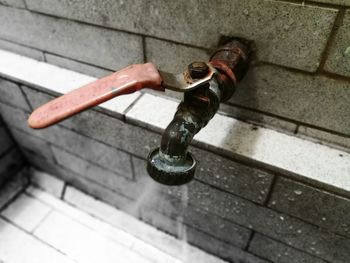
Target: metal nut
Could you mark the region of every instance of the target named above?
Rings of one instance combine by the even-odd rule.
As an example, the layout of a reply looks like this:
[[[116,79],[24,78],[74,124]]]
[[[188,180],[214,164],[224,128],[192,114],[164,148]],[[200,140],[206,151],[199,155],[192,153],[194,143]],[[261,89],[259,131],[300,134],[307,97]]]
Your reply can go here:
[[[195,79],[199,79],[204,77],[208,74],[209,70],[209,69],[208,65],[204,62],[192,62],[192,63],[188,65],[188,70],[191,77],[191,78]]]

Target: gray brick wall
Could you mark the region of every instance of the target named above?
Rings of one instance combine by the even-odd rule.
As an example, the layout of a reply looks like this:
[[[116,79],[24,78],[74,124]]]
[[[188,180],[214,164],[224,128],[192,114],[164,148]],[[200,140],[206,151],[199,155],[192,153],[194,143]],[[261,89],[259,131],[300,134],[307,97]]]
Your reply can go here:
[[[350,2],[346,0],[285,1],[259,0],[218,2],[212,1],[104,1],[90,0],[86,1],[0,0],[0,48],[90,75],[100,77],[132,63],[154,62],[163,70],[178,72],[190,61],[208,58],[222,36],[238,36],[253,40],[257,50],[255,61],[246,78],[233,98],[221,107],[222,112],[238,118],[301,136],[312,136],[315,140],[349,150],[349,95],[349,10]],[[156,186],[146,175],[144,159],[152,148],[159,146],[160,134],[125,121],[121,115],[112,116],[97,110],[87,111],[46,130],[32,131],[26,123],[30,111],[54,97],[36,88],[23,86],[0,78],[0,111],[9,131],[21,150],[9,148],[8,152],[0,161],[0,176],[2,161],[19,160],[22,152],[32,166],[63,179],[70,184],[174,235],[179,236],[179,216],[186,227],[188,241],[193,244],[232,262],[262,263],[267,262],[347,262],[350,257],[349,228],[350,194],[324,186],[310,180],[300,182],[283,171],[274,172],[258,165],[244,162],[195,147],[191,150],[201,161],[195,181],[188,185],[188,205],[184,211],[184,189]],[[15,144],[2,133],[5,127],[0,124],[0,150]]]
[[[160,69],[172,72],[180,72],[191,60],[206,60],[223,36],[236,36],[246,38],[255,42],[256,47],[255,66],[230,102],[221,107],[222,111],[237,118],[292,133],[302,127],[301,136],[309,136],[321,142],[341,147],[346,146],[350,134],[347,123],[348,113],[349,58],[349,12],[345,9],[350,5],[347,0],[332,1],[328,0],[306,1],[277,1],[273,0],[225,1],[218,3],[210,1],[140,1],[136,0],[124,2],[90,0],[86,1],[72,1],[18,0],[14,1],[0,1],[0,48],[100,78],[129,64],[150,61],[158,65]],[[324,131],[326,136],[318,136],[312,129]]]
[[[144,159],[150,149],[159,145],[160,135],[149,130],[124,122],[121,117],[109,115],[96,109],[85,112],[45,130],[30,130],[25,122],[32,107],[36,107],[54,97],[30,86],[20,86],[8,81],[1,81],[2,85],[12,88],[2,88],[7,97],[16,95],[17,105],[12,100],[0,102],[0,110],[10,131],[31,165],[64,180],[68,183],[149,223],[181,239],[179,224],[186,228],[188,242],[232,262],[346,262],[350,256],[349,227],[347,216],[350,212],[349,194],[333,192],[331,188],[325,189],[309,180],[307,184],[287,178],[289,173],[273,172],[255,165],[243,163],[238,160],[221,156],[196,147],[191,150],[201,160],[195,180],[187,185],[187,195],[184,187],[171,188],[155,184],[146,173]]]

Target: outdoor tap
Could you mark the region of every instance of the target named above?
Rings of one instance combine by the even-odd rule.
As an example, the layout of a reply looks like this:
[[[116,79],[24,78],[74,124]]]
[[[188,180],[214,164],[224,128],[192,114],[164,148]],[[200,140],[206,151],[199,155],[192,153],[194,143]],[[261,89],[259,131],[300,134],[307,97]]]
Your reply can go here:
[[[189,65],[184,75],[194,79],[199,79],[205,77],[208,73],[211,66],[215,72],[209,81],[200,85],[195,89],[185,93],[183,101],[180,103],[173,119],[163,133],[160,147],[153,150],[148,157],[147,162],[147,170],[150,176],[155,180],[160,183],[168,185],[181,185],[186,183],[193,179],[197,162],[192,154],[188,152],[188,148],[194,136],[206,125],[219,109],[220,102],[226,101],[233,95],[237,84],[245,75],[249,66],[251,50],[249,44],[245,42],[234,40],[215,51],[208,63],[200,62],[194,62]]]
[[[206,125],[219,109],[220,102],[228,100],[233,94],[238,83],[244,76],[249,66],[251,51],[250,43],[240,39],[235,39],[215,51],[208,62],[192,62],[182,74],[172,74],[158,70],[154,64],[150,63],[132,65],[94,82],[72,91],[45,104],[34,111],[28,119],[29,126],[34,129],[40,129],[48,127],[87,109],[91,108],[120,95],[128,94],[146,88],[162,91],[168,89],[184,93],[184,99],[179,105],[174,118],[163,133],[160,147],[151,152],[147,160],[147,170],[150,176],[159,183],[170,185],[180,185],[188,182],[194,177],[196,161],[192,154],[188,152],[188,147],[194,136]]]

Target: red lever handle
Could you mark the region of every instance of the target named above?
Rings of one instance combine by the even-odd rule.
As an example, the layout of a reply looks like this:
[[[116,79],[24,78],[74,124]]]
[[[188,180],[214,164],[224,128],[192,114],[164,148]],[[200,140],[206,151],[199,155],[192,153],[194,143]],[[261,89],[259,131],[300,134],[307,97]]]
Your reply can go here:
[[[93,107],[117,96],[133,93],[144,88],[149,88],[157,90],[164,91],[160,74],[154,64],[150,63],[140,64],[132,65],[114,73],[101,79],[74,90],[62,96],[51,101],[35,110],[28,119],[28,123],[31,128],[38,129],[45,128],[59,122],[84,110]]]

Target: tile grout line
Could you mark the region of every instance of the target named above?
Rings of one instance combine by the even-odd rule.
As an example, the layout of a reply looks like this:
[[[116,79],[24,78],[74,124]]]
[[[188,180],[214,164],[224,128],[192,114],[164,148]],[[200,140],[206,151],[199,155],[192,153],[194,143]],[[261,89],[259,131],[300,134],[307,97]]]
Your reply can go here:
[[[41,219],[37,224],[36,227],[35,225],[31,231],[27,231],[33,235],[36,235],[34,234],[39,227],[41,227],[41,226],[46,220],[55,210],[50,206],[49,205],[50,209],[48,211]],[[34,198],[34,199],[40,201],[36,198]],[[27,196],[29,196],[28,194]]]
[[[325,70],[325,66],[330,52],[335,40],[338,31],[341,26],[346,13],[345,7],[340,9],[338,9],[338,13],[333,24],[331,31],[323,51],[320,56],[321,60],[316,72],[321,73]]]
[[[63,181],[64,183],[60,196],[60,197],[59,199],[63,201],[65,200],[65,197],[66,191],[69,185],[66,181]]]
[[[25,100],[28,105],[30,111],[33,111],[34,108],[30,102],[26,93],[24,92],[23,87],[24,85],[16,83],[18,86],[21,93]]]
[[[141,93],[136,99],[131,102],[128,106],[122,113],[122,119],[124,123],[127,123],[127,115],[128,113],[137,103],[144,95],[145,94],[141,92]]]

